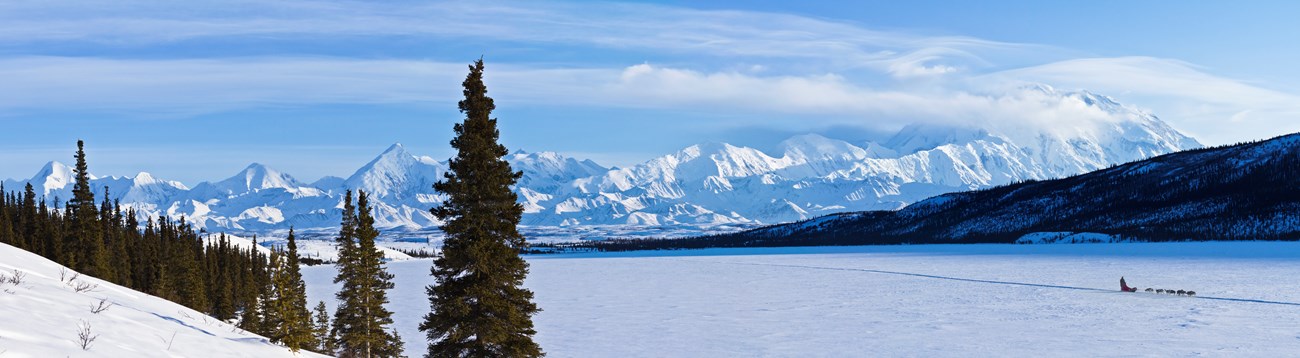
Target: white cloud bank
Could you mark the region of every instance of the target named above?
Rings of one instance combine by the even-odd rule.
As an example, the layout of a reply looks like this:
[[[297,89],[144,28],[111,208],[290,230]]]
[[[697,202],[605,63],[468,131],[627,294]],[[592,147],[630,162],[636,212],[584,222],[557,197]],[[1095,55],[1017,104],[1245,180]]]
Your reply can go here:
[[[1183,61],[1146,57],[1076,59],[999,72],[979,77],[981,81],[988,83],[1033,82],[1049,83],[1113,94],[1156,107],[1156,113],[1188,130],[1192,134],[1214,144],[1262,138],[1260,133],[1282,134],[1300,131],[1300,96],[1257,86],[1245,82],[1206,73],[1203,69]]]
[[[781,113],[815,123],[820,118],[866,126],[894,126],[913,121],[962,122],[1058,122],[1071,108],[1043,102],[1006,90],[1029,82],[1087,89],[1145,107],[1210,144],[1260,138],[1262,133],[1300,130],[1300,104],[1295,95],[1209,74],[1208,70],[1176,60],[1145,57],[1091,58],[1050,46],[1008,43],[958,36],[931,36],[872,30],[855,24],[781,14],[740,11],[708,11],[652,5],[604,3],[545,3],[289,1],[188,2],[184,5],[132,0],[117,2],[0,2],[0,44],[87,43],[144,47],[160,44],[218,38],[233,41],[265,38],[322,40],[341,36],[485,39],[502,43],[578,46],[598,51],[725,59],[748,72],[678,65],[586,63],[559,68],[544,64],[490,62],[489,84],[497,98],[529,103],[640,108],[685,108],[731,114]],[[22,55],[0,59],[0,111],[70,108],[186,115],[264,106],[336,104],[408,104],[457,98],[465,64],[418,60],[296,56],[288,55],[186,59],[137,59]]]
[[[306,106],[322,104],[411,104],[455,101],[466,64],[400,60],[368,60],[325,58],[251,58],[212,60],[121,60],[54,57],[30,57],[0,60],[0,112],[60,108],[183,116],[266,106]],[[858,85],[838,75],[759,75],[737,72],[704,72],[645,64],[618,69],[535,69],[526,67],[489,65],[488,83],[493,96],[503,103],[642,108],[693,108],[722,113],[785,114],[802,122],[898,127],[915,121],[994,126],[999,122],[1053,126],[1082,121],[1104,120],[1104,116],[1089,112],[1087,107],[1062,105],[1058,100],[1025,95],[1034,91],[1005,91],[990,95],[942,89],[923,91],[881,90]]]

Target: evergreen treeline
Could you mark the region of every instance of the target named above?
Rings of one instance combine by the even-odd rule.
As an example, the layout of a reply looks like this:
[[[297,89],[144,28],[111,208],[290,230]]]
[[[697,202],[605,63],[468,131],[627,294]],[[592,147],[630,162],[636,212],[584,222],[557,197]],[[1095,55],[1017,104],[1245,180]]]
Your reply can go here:
[[[142,226],[134,209],[123,211],[117,201],[109,201],[106,187],[102,202],[97,203],[89,181],[89,175],[83,141],[78,141],[73,198],[59,207],[49,207],[46,203],[59,201],[38,197],[30,182],[19,192],[12,192],[0,185],[0,242],[38,254],[81,273],[175,302],[227,322],[238,319],[240,328],[269,338],[292,349],[321,350],[315,325],[306,308],[305,288],[299,271],[295,242],[291,231],[288,251],[278,250],[267,256],[254,248],[236,247],[223,233],[207,241],[182,218],[174,221],[166,217],[146,220]]]

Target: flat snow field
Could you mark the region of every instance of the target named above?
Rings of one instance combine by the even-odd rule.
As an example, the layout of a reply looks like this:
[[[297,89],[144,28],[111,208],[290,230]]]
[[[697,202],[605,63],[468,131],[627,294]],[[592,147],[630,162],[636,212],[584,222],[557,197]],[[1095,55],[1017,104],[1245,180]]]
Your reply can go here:
[[[1300,243],[1259,242],[1213,243],[1029,245],[936,245],[705,250],[527,257],[533,268],[527,282],[543,311],[535,317],[538,343],[553,357],[886,356],[1295,356],[1300,350]],[[390,305],[409,357],[423,356],[426,342],[416,327],[429,309],[423,286],[430,284],[429,259],[391,262],[387,267],[396,277]],[[311,304],[324,299],[333,310],[332,265],[306,269]],[[1117,291],[1121,275],[1132,286],[1194,290],[1199,298]]]

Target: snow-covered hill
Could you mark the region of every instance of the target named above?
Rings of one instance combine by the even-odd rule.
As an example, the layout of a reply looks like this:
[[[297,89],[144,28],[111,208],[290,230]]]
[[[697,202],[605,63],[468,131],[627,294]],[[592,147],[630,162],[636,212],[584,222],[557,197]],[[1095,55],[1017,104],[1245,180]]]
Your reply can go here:
[[[124,357],[325,357],[321,355],[303,351],[295,355],[286,348],[269,343],[266,338],[242,331],[226,323],[175,303],[91,277],[78,275],[72,270],[34,254],[0,243],[0,275],[8,279],[20,274],[24,277],[18,284],[9,280],[0,284],[0,348],[0,357],[63,357],[67,356]],[[89,328],[88,338],[95,337],[83,350],[78,330]]]
[[[987,125],[979,128],[945,125],[911,125],[883,142],[852,143],[812,134],[790,137],[770,152],[724,143],[702,143],[628,168],[612,168],[550,152],[514,152],[506,159],[525,174],[515,189],[525,209],[523,224],[540,227],[622,225],[692,227],[741,226],[790,222],[837,212],[869,210],[895,210],[931,196],[1028,180],[1064,177],[1157,155],[1201,146],[1152,115],[1107,97],[1086,92],[1063,92],[1044,86],[1021,89],[1022,100],[1047,101],[1082,112],[1088,120],[1043,118],[1060,121],[1049,126]],[[415,230],[436,226],[438,222],[427,210],[443,200],[431,187],[446,172],[446,163],[407,152],[400,144],[395,144],[347,178],[327,177],[308,185],[264,165],[254,164],[224,181],[197,184],[193,189],[141,173],[134,177],[95,178],[94,187],[109,186],[110,195],[148,215],[184,216],[198,227],[211,230],[244,231],[325,228],[337,226],[344,188],[364,190],[372,194],[377,223],[381,228]],[[48,199],[70,197],[72,171],[65,165],[53,161],[27,181],[6,181],[7,190],[19,190],[28,181]]]

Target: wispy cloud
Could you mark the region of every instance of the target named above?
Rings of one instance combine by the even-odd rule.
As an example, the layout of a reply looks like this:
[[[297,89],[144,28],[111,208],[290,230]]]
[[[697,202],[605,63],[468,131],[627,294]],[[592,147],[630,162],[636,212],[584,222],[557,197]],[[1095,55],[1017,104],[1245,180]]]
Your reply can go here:
[[[52,57],[30,57],[0,60],[0,99],[0,110],[24,110],[36,108],[70,108],[185,115],[200,114],[263,106],[282,106],[330,104],[411,104],[453,100],[461,94],[456,90],[466,70],[464,64],[403,60],[374,60],[331,58],[249,58],[210,60],[135,60]],[[513,103],[640,108],[709,108],[722,113],[783,113],[796,116],[832,115],[836,118],[876,118],[877,125],[896,126],[913,121],[967,121],[980,118],[1011,117],[1015,110],[993,110],[1006,104],[1005,99],[949,90],[938,90],[926,92],[876,89],[855,84],[836,74],[804,75],[762,75],[738,72],[706,72],[644,64],[620,68],[539,69],[509,65],[494,66],[487,79],[496,97]]]
[[[81,110],[121,110],[178,115],[201,114],[260,106],[327,104],[370,104],[423,102],[436,98],[452,98],[465,65],[396,60],[365,60],[302,58],[264,58],[165,60],[135,60],[58,57],[22,57],[0,59],[0,87],[0,108],[14,110],[73,108]]]
[[[964,122],[1060,122],[1079,115],[1069,103],[1050,103],[1009,90],[1025,83],[1045,83],[1128,98],[1212,143],[1257,137],[1255,133],[1300,130],[1300,124],[1287,120],[1300,113],[1296,95],[1212,74],[1211,70],[1177,60],[1146,57],[1099,58],[1052,46],[994,41],[972,37],[875,30],[860,24],[775,13],[705,10],[655,5],[611,3],[521,2],[189,1],[182,5],[155,1],[128,0],[109,3],[86,1],[0,3],[0,46],[38,48],[45,44],[87,43],[141,47],[190,42],[402,38],[485,41],[498,48],[543,44],[650,57],[649,63],[628,63],[625,58],[558,65],[544,60],[491,63],[490,84],[495,96],[525,103],[634,108],[687,108],[735,113],[781,113],[807,122],[829,117],[816,125],[894,126],[913,121]],[[324,57],[298,53],[244,55],[236,53],[188,59],[176,54],[151,58],[53,56],[27,52],[0,60],[0,111],[69,108],[158,113],[179,116],[257,107],[329,104],[408,104],[456,98],[465,65],[414,58],[377,58],[365,55]],[[1238,124],[1229,129],[1217,130],[1228,119]]]
[[[1242,81],[1209,74],[1204,68],[1178,60],[1146,57],[1076,59],[993,73],[976,78],[984,83],[1021,83],[1028,82],[1049,83],[1127,97],[1145,103],[1166,118],[1173,118],[1196,135],[1217,143],[1228,142],[1258,137],[1257,133],[1275,133],[1300,131],[1300,122],[1294,119],[1300,115],[1300,96],[1263,87]]]
[[[871,68],[904,76],[943,74],[970,67],[985,67],[997,65],[982,58],[985,52],[1032,54],[1039,57],[1066,51],[1046,46],[1000,42],[961,36],[925,36],[895,31],[875,31],[855,24],[783,14],[742,11],[701,10],[653,5],[594,2],[571,3],[557,2],[420,2],[288,1],[186,2],[184,6],[150,1],[129,0],[114,2],[67,1],[56,7],[46,3],[24,2],[0,4],[0,43],[36,43],[56,41],[77,41],[142,45],[214,38],[271,38],[361,36],[399,36],[482,39],[501,41],[578,45],[625,51],[640,51],[695,56],[739,56],[763,58],[793,58],[842,69]]]

